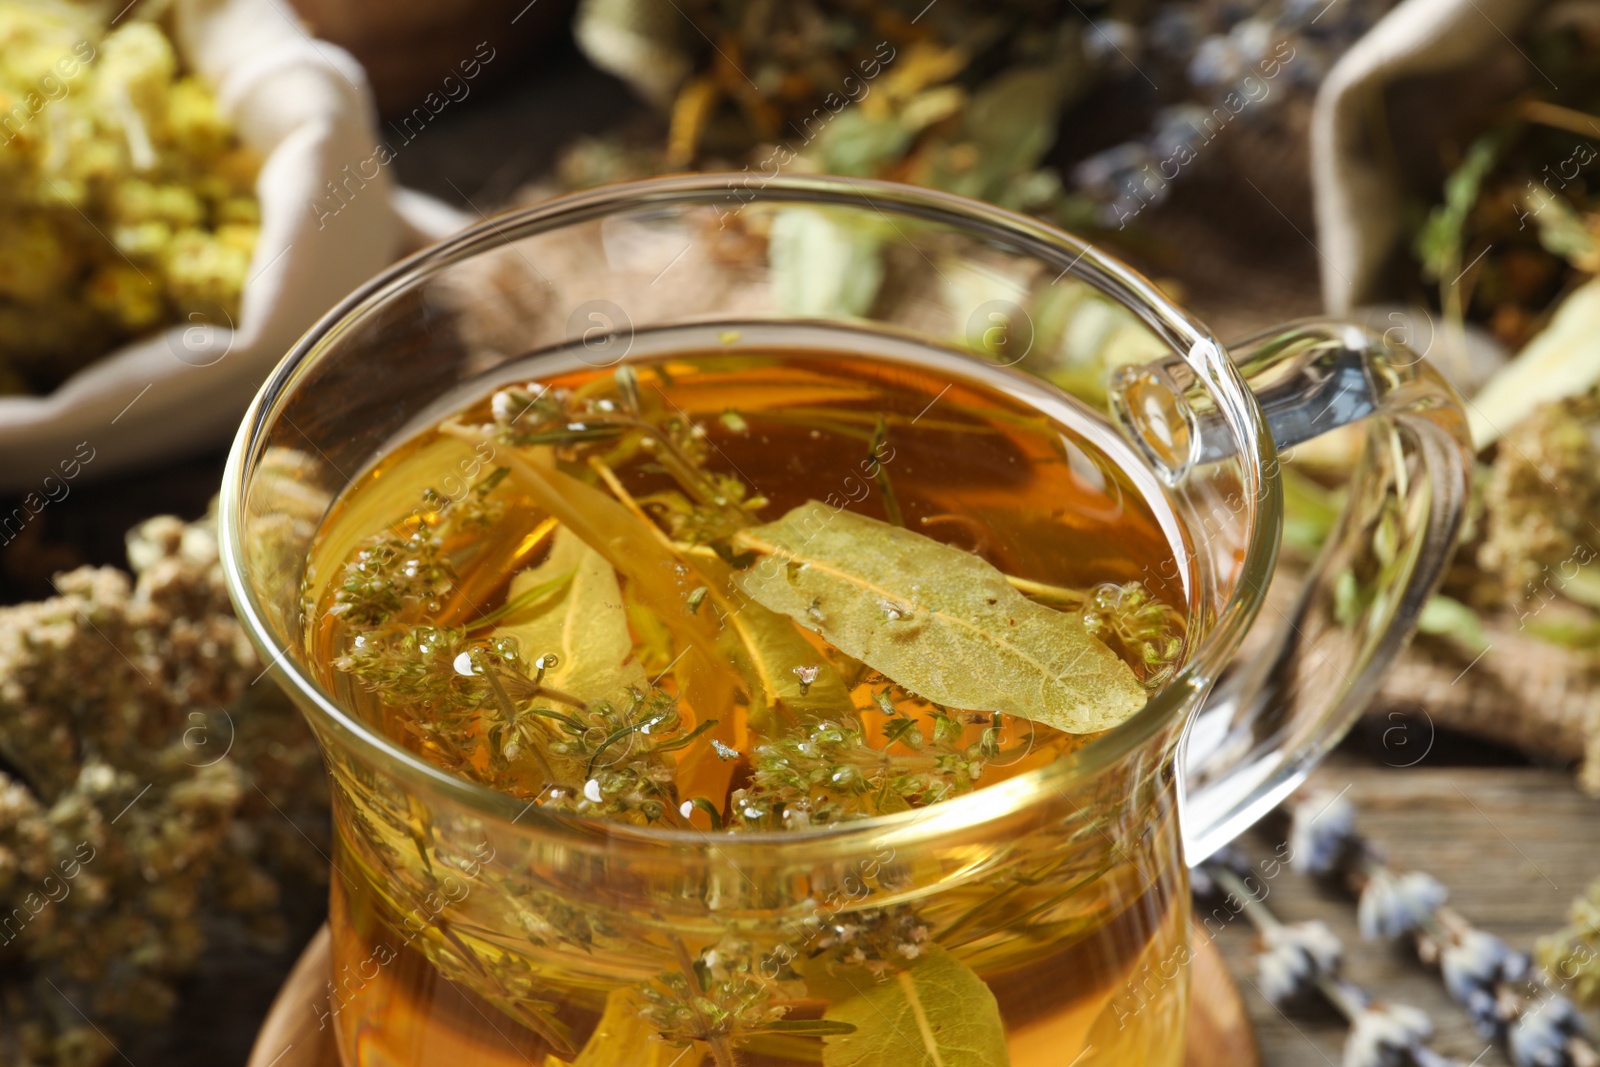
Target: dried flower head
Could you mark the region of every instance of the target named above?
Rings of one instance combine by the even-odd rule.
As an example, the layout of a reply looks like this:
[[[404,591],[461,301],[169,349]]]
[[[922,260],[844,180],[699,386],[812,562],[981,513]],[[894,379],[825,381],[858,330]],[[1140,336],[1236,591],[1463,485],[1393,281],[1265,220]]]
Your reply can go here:
[[[1438,880],[1423,872],[1413,871],[1396,874],[1384,867],[1373,871],[1361,893],[1358,908],[1358,925],[1363,937],[1374,940],[1392,938],[1417,930],[1427,922],[1448,897],[1448,892]]]
[[[1451,997],[1466,1008],[1479,1032],[1488,1038],[1500,1035],[1504,1027],[1504,1020],[1496,990],[1498,984],[1520,982],[1527,976],[1531,961],[1526,954],[1513,951],[1501,938],[1475,928],[1468,928],[1456,934],[1456,939],[1441,951],[1439,961],[1442,979]]]
[[[1515,1067],[1576,1067],[1570,1048],[1573,1038],[1583,1034],[1581,1019],[1571,1001],[1557,994],[1543,999],[1522,1014],[1511,1026],[1508,1039],[1509,1049]]]
[[[1355,838],[1355,807],[1345,795],[1314,792],[1294,801],[1291,811],[1291,828],[1289,839],[1293,863],[1313,877],[1326,876],[1335,870]]]
[[[1262,949],[1257,958],[1258,975],[1261,992],[1270,1002],[1280,1005],[1289,1000],[1305,995],[1319,979],[1336,977],[1342,961],[1342,946],[1336,935],[1322,922],[1315,920],[1266,928],[1261,935]]]
[[[1550,980],[1564,987],[1568,986],[1579,1003],[1590,1005],[1600,1003],[1600,878],[1588,885],[1583,895],[1573,901],[1570,908],[1568,926],[1554,934],[1539,939],[1536,948],[1538,962]]]
[[[749,943],[727,937],[691,962],[685,952],[680,970],[665,972],[638,990],[644,1005],[641,1013],[668,1043],[683,1044],[702,1042],[716,1046],[763,1029],[785,1017],[789,1008],[775,1003],[767,982],[756,963]]]
[[[0,757],[25,776],[0,774],[0,914],[9,920],[0,930],[0,1063],[94,1064],[112,1053],[100,1035],[61,1010],[52,982],[103,1029],[159,1020],[175,1003],[174,982],[194,966],[220,909],[242,918],[248,934],[267,941],[282,936],[281,886],[325,880],[325,863],[283,812],[310,828],[326,818],[326,787],[309,730],[275,688],[248,686],[261,668],[232,612],[222,581],[213,525],[159,517],[128,534],[134,580],[117,570],[85,568],[57,577],[58,598],[0,610]]]
[[[1367,1004],[1356,1016],[1345,1045],[1342,1060],[1343,1067],[1394,1067],[1417,1062],[1416,1052],[1432,1033],[1433,1027],[1426,1013],[1411,1006],[1374,1001]]]
[[[872,746],[861,724],[854,722],[816,721],[805,725],[804,732],[776,738],[755,747],[749,784],[734,793],[731,806],[735,819],[750,829],[827,825],[854,818],[935,803],[974,789],[987,763],[997,755],[998,723],[993,723],[977,742],[961,744],[965,725],[952,714],[936,708],[929,713],[932,737],[925,737],[912,717],[894,717],[884,727],[885,747]]]

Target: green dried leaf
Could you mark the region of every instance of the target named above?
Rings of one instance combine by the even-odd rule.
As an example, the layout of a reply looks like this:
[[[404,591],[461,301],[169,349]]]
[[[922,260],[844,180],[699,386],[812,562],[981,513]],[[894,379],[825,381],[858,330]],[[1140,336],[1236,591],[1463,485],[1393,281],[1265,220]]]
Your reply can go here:
[[[752,723],[763,728],[769,724],[773,712],[781,708],[794,717],[853,717],[856,713],[847,687],[829,661],[796,630],[789,619],[747,599],[723,617],[725,646],[746,684],[750,697],[749,711]],[[695,564],[712,584],[731,592],[736,588],[736,573],[720,560],[700,558]]]
[[[1558,306],[1548,325],[1525,345],[1521,352],[1500,370],[1480,390],[1469,411],[1468,419],[1475,447],[1481,450],[1498,440],[1502,434],[1529,416],[1539,404],[1552,402],[1587,392],[1600,380],[1600,359],[1596,358],[1594,339],[1600,328],[1600,279],[1595,277],[1570,293]]]
[[[769,252],[772,291],[782,313],[799,316],[852,316],[864,314],[875,297],[885,271],[880,256],[881,236],[871,228],[852,223],[815,207],[785,208],[774,215],[770,231]]]
[[[1534,187],[1523,195],[1523,204],[1527,213],[1534,219],[1542,246],[1548,251],[1564,259],[1577,270],[1592,272],[1600,258],[1594,233],[1589,228],[1585,221],[1565,198],[1557,195],[1542,187]]]
[[[1600,647],[1600,622],[1582,621],[1571,619],[1540,619],[1528,622],[1524,627],[1530,634],[1543,641],[1564,647],[1581,650],[1592,650]]]
[[[859,108],[849,108],[837,115],[830,124],[821,130],[812,152],[827,172],[849,176],[874,177],[880,167],[902,158],[915,136],[916,130],[906,124],[900,116],[892,114],[873,116]]]
[[[734,537],[735,546],[767,557],[735,578],[741,590],[762,605],[787,616],[931,702],[960,708],[1002,711],[1077,734],[1113,727],[1142,707],[1147,696],[1129,667],[1085,628],[1080,618],[1028,601],[997,569],[973,554],[863,516],[812,501],[793,509],[776,522],[742,531]]]
[[[608,994],[604,1011],[595,1029],[570,1067],[697,1067],[704,1060],[704,1050],[677,1047],[655,1039],[655,1030],[640,1016],[640,1006],[630,989],[618,988]]]
[[[1483,183],[1497,160],[1504,140],[1503,132],[1496,131],[1479,138],[1468,149],[1462,163],[1447,179],[1444,185],[1443,202],[1434,208],[1416,237],[1412,250],[1422,266],[1424,276],[1431,280],[1448,280],[1453,266],[1459,264],[1465,241],[1464,231],[1472,209],[1478,200]]]
[[[827,1021],[854,1025],[856,1032],[824,1038],[823,1067],[876,1067],[881,1064],[894,1064],[898,1067],[1006,1067],[1010,1063],[1003,1026],[995,996],[977,974],[941,947],[929,946],[914,966],[878,983],[864,969],[855,984],[857,994],[832,1004],[824,1015]]]
[[[1477,613],[1461,602],[1443,595],[1435,595],[1426,602],[1418,621],[1418,632],[1425,634],[1454,638],[1475,651],[1483,651],[1489,644]]]
[[[515,636],[523,654],[530,662],[554,654],[556,664],[544,672],[545,683],[590,702],[604,700],[618,706],[627,706],[630,688],[644,693],[649,687],[647,675],[633,655],[633,644],[619,584],[611,565],[567,529],[556,530],[547,559],[513,578],[509,596],[514,599],[523,591],[548,585],[557,575],[572,574],[561,597],[496,629],[495,636]]]
[[[746,1031],[747,1034],[773,1033],[782,1034],[827,1037],[855,1033],[858,1028],[853,1024],[839,1021],[799,1019],[798,1020],[780,1019],[760,1027]]]

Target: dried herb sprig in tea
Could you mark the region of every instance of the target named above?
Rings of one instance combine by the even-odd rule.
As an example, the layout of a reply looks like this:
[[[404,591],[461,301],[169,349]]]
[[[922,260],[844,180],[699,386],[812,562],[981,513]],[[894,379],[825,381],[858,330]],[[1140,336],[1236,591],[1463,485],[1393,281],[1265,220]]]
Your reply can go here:
[[[681,412],[652,411],[631,366],[578,391],[529,385],[496,393],[489,425],[448,424],[444,432],[498,451],[494,468],[456,505],[437,506],[437,491],[425,491],[422,507],[354,553],[328,613],[348,634],[336,667],[362,680],[436,758],[461,772],[567,810],[596,811],[597,766],[635,782],[633,815],[672,823],[699,806],[722,826],[809,825],[929,803],[971,788],[995,750],[993,739],[956,741],[970,724],[943,710],[995,700],[1006,713],[1076,730],[1101,728],[1132,710],[1182,650],[1176,614],[1135,585],[1066,594],[1083,605],[1081,617],[1036,605],[981,558],[876,520],[815,504],[763,526],[757,518],[766,501],[734,475],[707,469],[706,429]],[[738,752],[708,721],[691,723],[680,740],[673,698],[654,688],[633,663],[624,601],[641,603],[692,653],[733,648],[752,704],[786,721],[803,714],[818,744],[809,748],[804,732]],[[503,608],[449,626],[429,621],[456,587],[458,561],[472,554],[510,490],[527,492],[568,530],[550,539],[549,560],[519,577]],[[752,775],[736,806],[673,794],[664,755],[707,733]],[[884,725],[880,745],[869,745],[840,672],[860,671],[854,660],[873,662],[932,701],[920,715]],[[530,647],[526,640],[556,641],[560,627],[535,635],[518,619],[564,615],[610,631],[608,677],[585,679],[590,690],[566,692],[549,675],[580,669],[596,648]],[[950,646],[944,661],[964,664],[977,657],[1015,675],[1019,685],[989,673],[976,689],[955,674],[927,675],[933,639]],[[673,486],[634,497],[614,472],[629,461],[668,478]],[[598,729],[601,750],[557,773],[555,758]],[[586,592],[573,574],[610,565],[626,579],[626,596],[608,575]],[[820,655],[795,633],[794,623],[820,634],[850,660]],[[1142,685],[1094,634],[1125,647],[1141,665]],[[877,637],[884,625],[916,634],[916,646]],[[939,591],[918,588],[916,574],[940,573]],[[828,788],[800,802],[802,780]],[[871,439],[880,446],[891,431],[880,417]],[[1049,668],[1042,655],[1073,669]]]
[[[1134,582],[1071,590],[1008,574],[977,553],[932,539],[887,469],[915,418],[845,409],[738,410],[692,416],[670,399],[667,370],[625,367],[574,386],[514,385],[440,425],[431,447],[474,451],[477,473],[455,499],[417,485],[419,504],[353,549],[320,604],[319,640],[331,640],[335,675],[354,685],[381,726],[439,766],[553,812],[714,833],[799,831],[936,804],[979,787],[997,770],[1050,758],[1068,733],[1104,730],[1136,710],[1182,658],[1183,616]],[[610,995],[591,1052],[626,1043],[643,1063],[653,1036],[729,1067],[764,1041],[821,1040],[824,1064],[845,1064],[888,1042],[885,1020],[935,1011],[928,1061],[963,1067],[1004,1063],[1004,1029],[984,981],[934,939],[934,928],[915,905],[847,910],[799,941],[754,948],[737,936],[694,948],[666,934],[649,950],[673,966]],[[855,444],[882,520],[813,499],[771,519],[769,501],[723,453],[723,440],[789,424]],[[544,941],[588,945],[549,914],[530,919]],[[791,1018],[792,1008],[828,988],[825,1018]],[[929,429],[941,433],[980,432],[981,424],[949,416]],[[547,1010],[528,1024],[558,1039],[564,1032]],[[485,571],[506,576],[497,587],[477,577]],[[943,1003],[952,987],[971,994]]]

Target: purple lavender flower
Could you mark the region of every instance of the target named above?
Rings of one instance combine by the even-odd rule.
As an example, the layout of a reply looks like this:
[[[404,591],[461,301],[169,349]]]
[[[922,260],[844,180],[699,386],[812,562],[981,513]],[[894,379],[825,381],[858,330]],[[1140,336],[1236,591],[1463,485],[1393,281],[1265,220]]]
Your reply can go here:
[[[1352,1028],[1344,1048],[1341,1067],[1396,1067],[1416,1060],[1413,1054],[1432,1033],[1431,1021],[1421,1010],[1405,1005],[1374,1001],[1366,1005],[1352,1021]]]
[[[1336,976],[1342,961],[1342,946],[1338,938],[1326,924],[1314,920],[1268,928],[1261,933],[1263,949],[1256,959],[1260,991],[1270,1002],[1279,1005],[1304,994],[1321,978]]]
[[[1373,871],[1361,893],[1358,905],[1358,926],[1364,938],[1371,940],[1391,938],[1414,931],[1425,924],[1448,896],[1448,891],[1438,880],[1423,872],[1412,871],[1397,875],[1381,867]]]
[[[1569,1039],[1582,1033],[1581,1021],[1572,1003],[1564,997],[1552,995],[1524,1012],[1511,1026],[1508,1041],[1510,1055],[1515,1067],[1573,1067],[1574,1062],[1569,1049]]]
[[[1530,968],[1530,958],[1525,954],[1512,950],[1502,939],[1475,928],[1469,928],[1458,936],[1457,940],[1443,949],[1440,956],[1441,976],[1449,994],[1466,1008],[1477,1030],[1487,1038],[1502,1037],[1506,1022],[1505,1011],[1496,994],[1496,986],[1503,982],[1511,983],[1522,981]]]
[[[1324,876],[1333,872],[1355,837],[1355,808],[1345,796],[1314,792],[1294,805],[1289,839],[1291,862],[1311,876]]]

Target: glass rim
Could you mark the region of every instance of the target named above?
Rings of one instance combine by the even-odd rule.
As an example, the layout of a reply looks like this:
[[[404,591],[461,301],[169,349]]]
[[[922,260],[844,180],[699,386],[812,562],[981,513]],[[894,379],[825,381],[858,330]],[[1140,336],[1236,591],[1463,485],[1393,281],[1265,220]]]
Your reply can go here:
[[[620,183],[566,195],[482,221],[395,263],[344,298],[298,339],[264,381],[244,416],[226,462],[219,503],[219,544],[225,581],[241,623],[277,680],[325,733],[352,744],[382,772],[449,797],[483,816],[590,845],[707,850],[719,854],[782,843],[851,849],[889,834],[908,845],[990,822],[1083,785],[1141,746],[1210,686],[1258,613],[1277,556],[1281,503],[1275,446],[1256,398],[1210,331],[1135,270],[1079,238],[1035,218],[952,193],[877,180],[815,175],[780,176],[752,181],[752,174],[713,172]],[[362,316],[429,275],[496,246],[629,209],[735,203],[740,207],[760,201],[807,202],[894,212],[996,240],[1069,272],[1097,274],[1090,283],[1126,307],[1195,366],[1194,353],[1212,345],[1221,358],[1205,360],[1200,381],[1219,390],[1216,407],[1237,439],[1254,445],[1240,450],[1244,490],[1259,508],[1248,529],[1235,585],[1186,663],[1134,715],[1083,747],[1035,770],[923,808],[801,830],[729,833],[650,827],[552,812],[435,767],[340,707],[295,660],[296,642],[281,642],[268,622],[248,573],[243,508],[245,491],[266,444],[266,432],[304,373]]]

